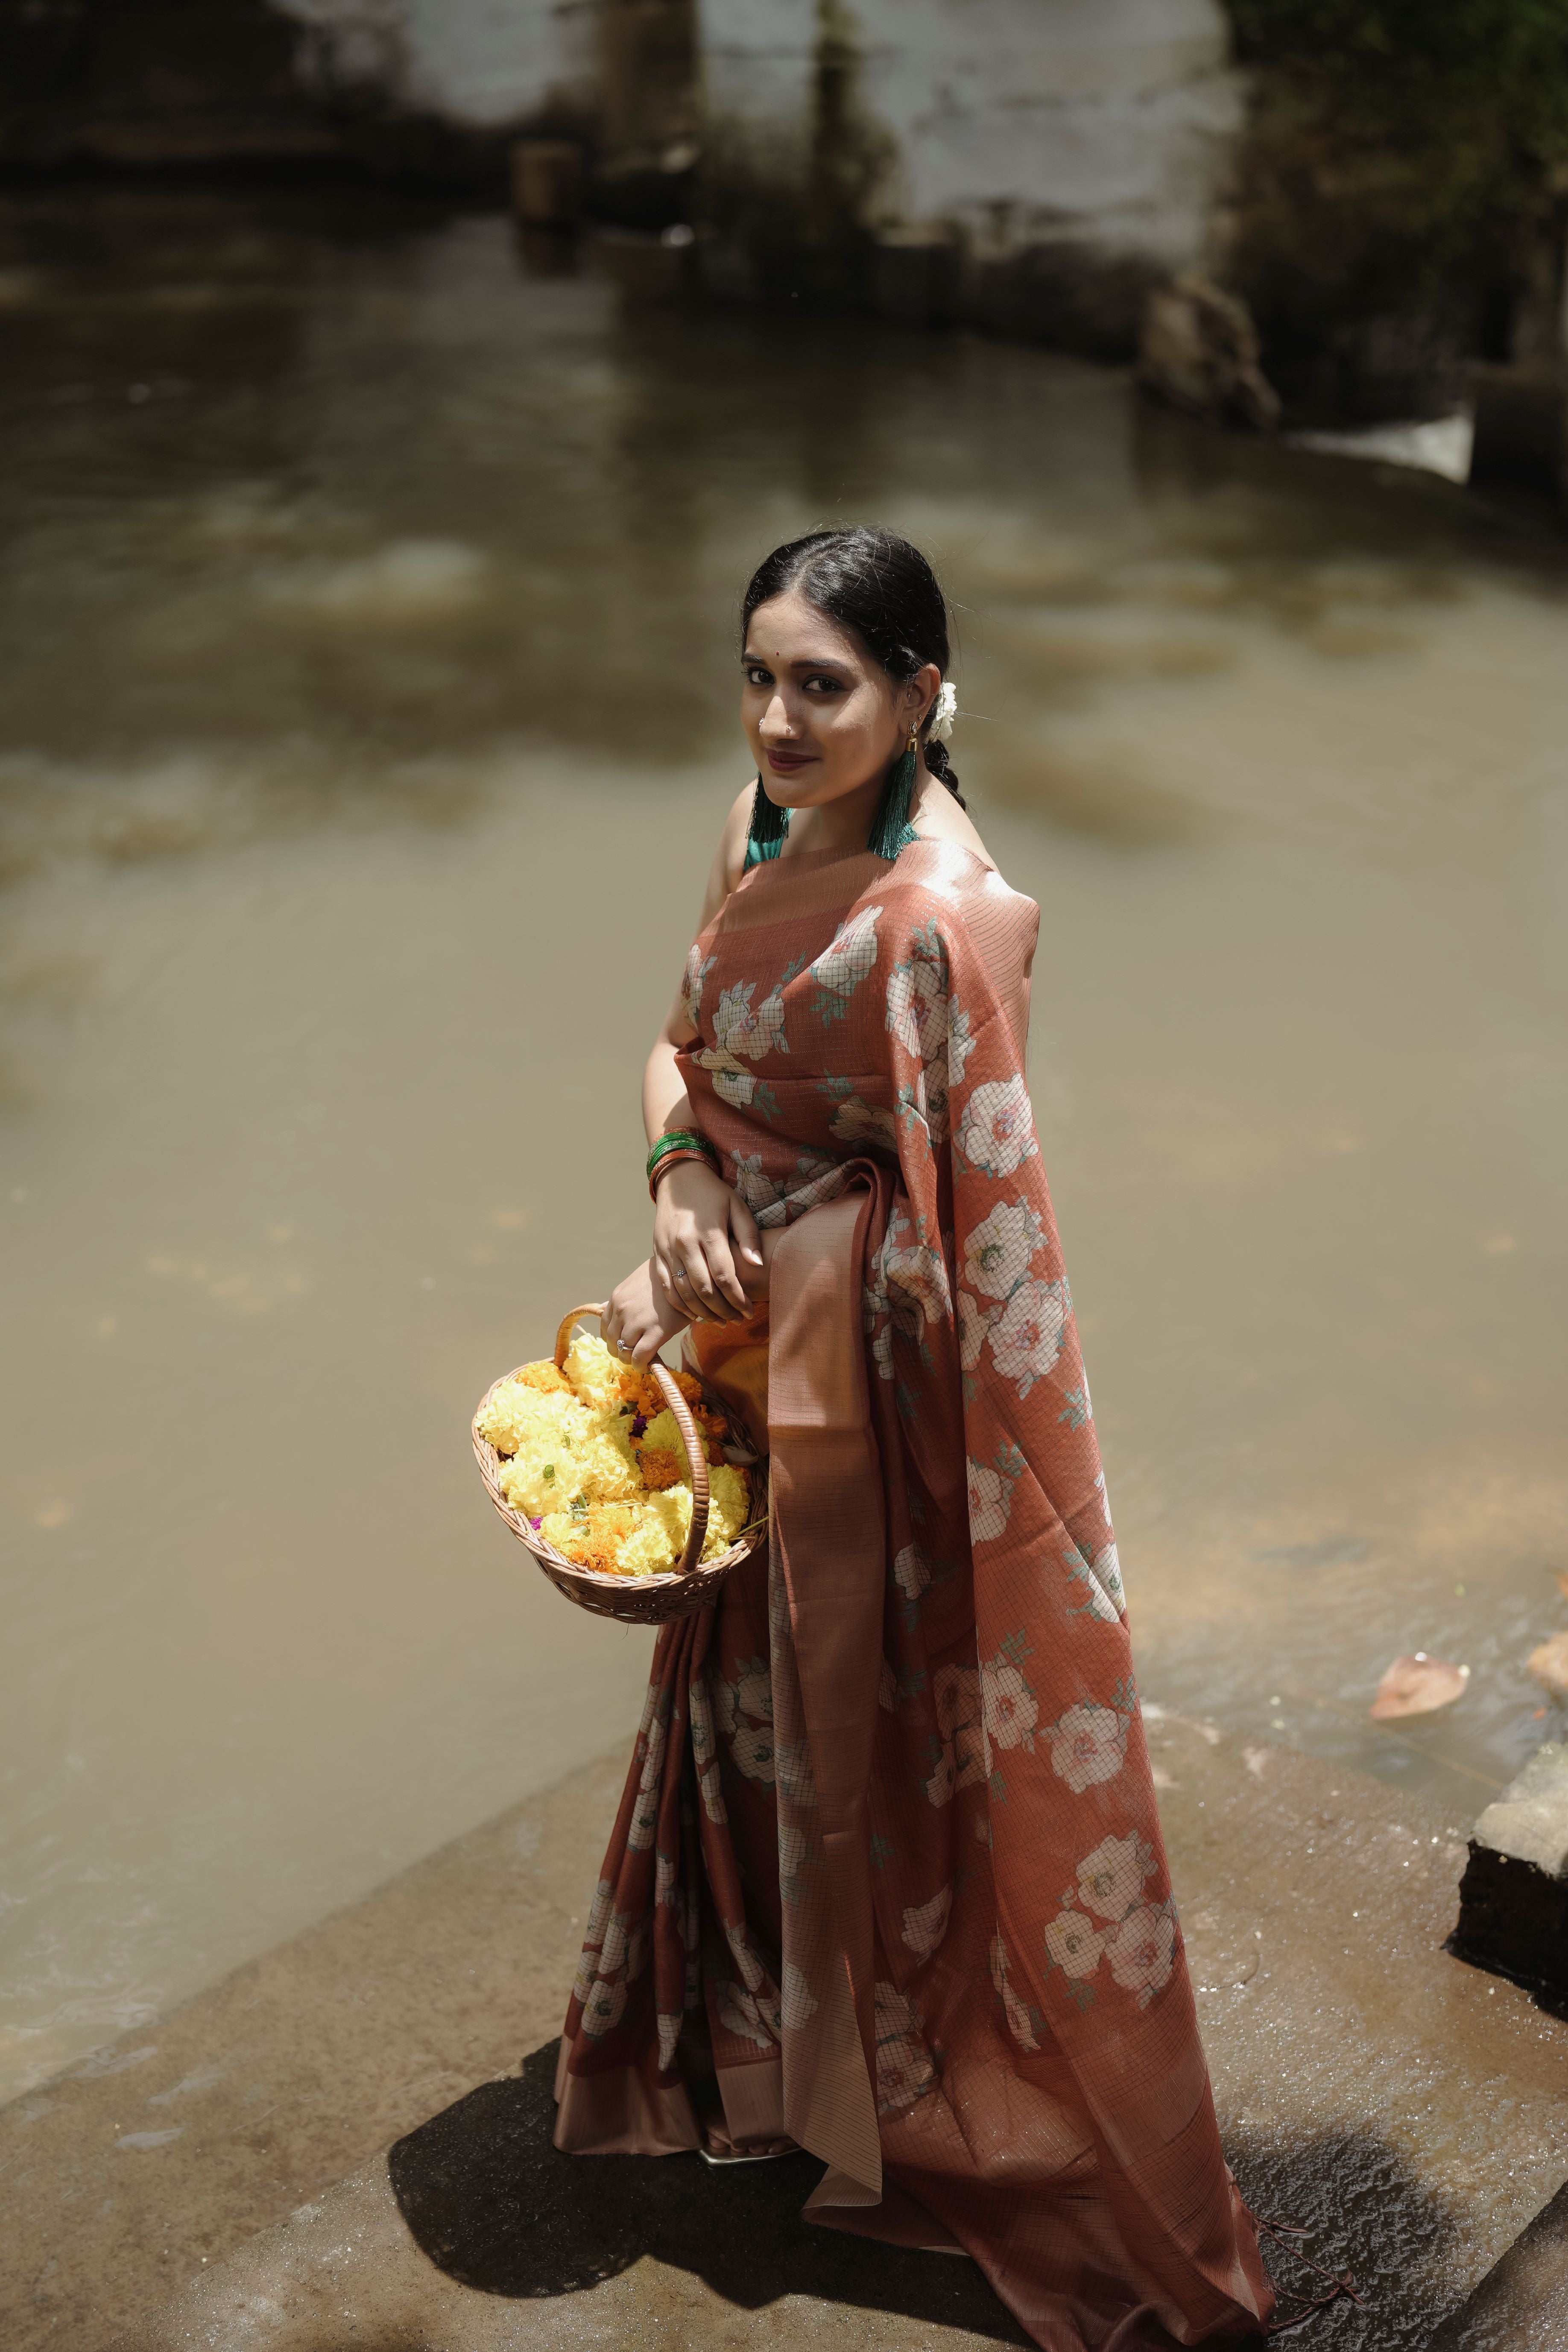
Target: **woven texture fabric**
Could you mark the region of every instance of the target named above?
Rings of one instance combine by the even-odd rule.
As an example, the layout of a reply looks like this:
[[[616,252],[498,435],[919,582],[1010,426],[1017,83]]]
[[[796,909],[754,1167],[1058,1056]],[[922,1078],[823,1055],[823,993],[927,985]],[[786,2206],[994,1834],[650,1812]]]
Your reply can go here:
[[[1022,1068],[1037,909],[963,849],[918,841],[889,866],[869,855],[791,858],[753,867],[690,952],[685,999],[700,1039],[681,1059],[696,1116],[762,1225],[780,1228],[769,1307],[749,1326],[695,1335],[702,1367],[756,1426],[765,1407],[773,1491],[770,1549],[731,1577],[718,1606],[661,1634],[632,1769],[595,1900],[561,2049],[557,2144],[581,2151],[807,2147],[826,2164],[811,2217],[907,2245],[967,2249],[1037,2343],[1051,2352],[1129,2352],[1247,2336],[1273,2312],[1252,2223],[1224,2163],[1173,1903],[1131,1664],[1120,1570],[1077,1331]]]

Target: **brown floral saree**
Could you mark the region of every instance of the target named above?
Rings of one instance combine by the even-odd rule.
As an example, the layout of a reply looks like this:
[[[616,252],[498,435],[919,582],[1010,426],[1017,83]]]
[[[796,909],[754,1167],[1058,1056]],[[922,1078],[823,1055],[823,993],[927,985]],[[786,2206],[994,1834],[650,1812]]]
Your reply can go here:
[[[760,2152],[797,2143],[825,2161],[811,2218],[909,2246],[969,2252],[1040,2347],[1115,2352],[1245,2337],[1273,2310],[1251,2221],[1224,2164],[1163,1850],[1095,1426],[1022,1067],[1037,908],[954,845],[917,840],[890,865],[870,854],[790,857],[750,871],[690,951],[684,994],[699,1040],[681,1060],[694,1108],[763,1226],[781,1227],[769,1307],[750,1324],[697,1332],[698,1359],[771,1447],[770,1549],[731,1577],[718,1606],[661,1633],[630,1775],[597,1890],[561,2047],[557,2144],[567,2150]]]

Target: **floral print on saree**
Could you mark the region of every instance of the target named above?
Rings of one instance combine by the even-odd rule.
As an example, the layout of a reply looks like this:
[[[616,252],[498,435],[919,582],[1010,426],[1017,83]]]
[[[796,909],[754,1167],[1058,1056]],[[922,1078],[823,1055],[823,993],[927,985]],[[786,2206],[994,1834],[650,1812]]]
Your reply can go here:
[[[782,858],[752,868],[690,951],[683,997],[700,1037],[681,1060],[695,1112],[760,1221],[781,1229],[770,1303],[747,1332],[694,1333],[698,1359],[754,1406],[765,1354],[773,1499],[769,1550],[732,1574],[716,1608],[663,1629],[632,1769],[590,1919],[558,2064],[558,2144],[574,2150],[808,2147],[828,2168],[807,2210],[830,2226],[971,2252],[1037,2344],[1054,2352],[1129,2352],[1246,2337],[1273,2309],[1251,2221],[1224,2166],[1166,1867],[1130,1656],[1121,1574],[1069,1293],[1022,1069],[1037,909],[954,845],[918,841],[900,855]]]

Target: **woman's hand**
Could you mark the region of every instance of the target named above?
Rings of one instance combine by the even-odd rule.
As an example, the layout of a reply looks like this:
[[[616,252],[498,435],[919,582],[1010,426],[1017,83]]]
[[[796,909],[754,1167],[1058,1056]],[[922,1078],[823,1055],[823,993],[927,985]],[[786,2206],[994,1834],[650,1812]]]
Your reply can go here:
[[[679,1161],[657,1184],[652,1267],[668,1297],[679,1302],[686,1319],[723,1322],[749,1317],[763,1265],[760,1232],[746,1203],[700,1160]]]
[[[607,1302],[602,1320],[602,1336],[610,1351],[640,1365],[647,1365],[667,1340],[684,1328],[690,1318],[671,1297],[656,1274],[651,1259],[618,1285]]]

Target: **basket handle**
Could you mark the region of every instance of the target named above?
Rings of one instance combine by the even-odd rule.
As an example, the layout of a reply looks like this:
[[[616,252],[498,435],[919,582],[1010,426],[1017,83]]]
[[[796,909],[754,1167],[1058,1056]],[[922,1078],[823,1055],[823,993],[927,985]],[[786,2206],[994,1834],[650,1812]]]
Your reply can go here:
[[[700,1562],[706,1535],[710,1507],[710,1486],[707,1459],[693,1417],[677,1383],[664,1364],[656,1358],[646,1369],[654,1376],[676,1421],[687,1453],[693,1496],[692,1517],[684,1550],[673,1572],[684,1576]],[[570,1310],[559,1324],[553,1360],[558,1370],[563,1369],[574,1325],[585,1317],[602,1319],[608,1302],[584,1304]]]

